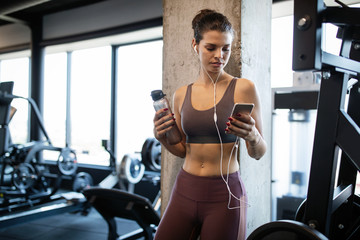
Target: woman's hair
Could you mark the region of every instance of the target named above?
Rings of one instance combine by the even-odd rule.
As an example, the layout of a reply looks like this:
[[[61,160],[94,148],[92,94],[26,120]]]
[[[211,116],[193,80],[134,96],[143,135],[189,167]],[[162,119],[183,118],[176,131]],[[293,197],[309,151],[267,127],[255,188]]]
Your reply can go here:
[[[199,11],[199,12],[194,18],[192,22],[192,27],[194,31],[194,37],[197,44],[202,40],[203,36],[204,33],[208,31],[214,30],[222,32],[230,32],[233,36],[234,32],[234,31],[230,22],[227,17],[222,14],[210,9],[204,9]]]

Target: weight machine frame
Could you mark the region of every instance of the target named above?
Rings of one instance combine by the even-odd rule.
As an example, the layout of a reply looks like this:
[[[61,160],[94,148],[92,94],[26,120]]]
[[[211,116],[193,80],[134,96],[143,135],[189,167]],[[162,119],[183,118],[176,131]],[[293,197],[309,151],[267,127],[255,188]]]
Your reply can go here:
[[[359,213],[352,207],[355,205],[359,206],[359,197],[354,195],[357,173],[360,169],[360,118],[360,88],[359,83],[350,79],[355,78],[359,79],[360,67],[359,49],[360,45],[360,9],[348,7],[342,4],[342,7],[325,7],[323,0],[294,0],[294,34],[293,57],[293,70],[298,71],[309,70],[322,71],[322,76],[319,99],[309,183],[306,204],[303,219],[304,223],[316,229],[331,239],[345,239],[352,238],[355,231],[359,232],[360,218]],[[337,37],[343,39],[339,56],[322,51],[321,45],[323,38],[322,31],[323,23],[330,23],[339,27]],[[349,96],[347,109],[345,109],[345,99],[349,90]],[[339,164],[339,171],[336,170]]]
[[[320,71],[322,75],[318,103],[317,115],[307,198],[299,208],[296,217],[296,221],[285,220],[269,223],[259,227],[249,236],[248,240],[283,239],[289,240],[294,239],[331,239],[354,240],[360,238],[360,196],[355,195],[356,178],[360,168],[360,82],[360,8],[350,8],[338,0],[334,0],[341,7],[326,7],[323,0],[294,0],[294,6],[293,71]],[[342,40],[341,49],[339,55],[331,54],[322,50],[323,30],[323,23],[331,23],[338,27],[337,37]],[[344,106],[348,95],[348,105]]]
[[[71,179],[77,169],[76,156],[74,151],[67,147],[63,148],[53,146],[44,126],[39,109],[33,99],[14,95],[12,93],[14,82],[0,82],[0,163],[2,166],[0,174],[0,193],[1,199],[0,208],[0,212],[11,212],[18,208],[31,207],[39,204],[53,201],[52,197],[60,187],[63,176],[67,176]],[[31,109],[34,113],[45,138],[43,141],[34,141],[24,144],[12,144],[9,128],[10,117],[10,105],[13,99],[23,99],[30,103]],[[44,169],[40,170],[36,167],[45,166],[41,154],[43,150],[59,152],[59,158],[57,162],[59,173],[55,174],[49,172]],[[11,182],[9,186],[5,183],[6,167],[11,167],[13,170]],[[13,176],[16,171],[19,171],[18,178],[20,182],[15,188]],[[23,181],[30,181],[29,177],[33,178],[36,174],[36,180],[28,185],[23,186]],[[42,188],[35,191],[30,190],[34,184]],[[22,172],[21,167],[33,170],[33,172]],[[49,179],[52,179],[52,184],[47,183]],[[71,153],[75,157],[68,157]]]

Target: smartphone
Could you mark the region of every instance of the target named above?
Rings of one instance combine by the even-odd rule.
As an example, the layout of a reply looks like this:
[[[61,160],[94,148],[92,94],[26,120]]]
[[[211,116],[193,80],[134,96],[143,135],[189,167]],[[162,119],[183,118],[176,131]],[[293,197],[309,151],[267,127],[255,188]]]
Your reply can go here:
[[[253,103],[235,103],[232,111],[231,116],[236,117],[236,116],[238,113],[243,114],[247,114],[251,115],[254,105]]]

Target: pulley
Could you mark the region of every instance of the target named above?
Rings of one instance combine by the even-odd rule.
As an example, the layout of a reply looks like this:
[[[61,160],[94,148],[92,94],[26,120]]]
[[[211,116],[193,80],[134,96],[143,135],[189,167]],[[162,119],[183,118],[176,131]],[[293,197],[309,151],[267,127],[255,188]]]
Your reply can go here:
[[[76,173],[77,167],[77,158],[75,153],[76,152],[71,149],[67,147],[62,149],[61,150],[58,159],[57,163],[59,171],[64,175],[72,175]]]
[[[139,154],[126,154],[122,159],[119,165],[118,170],[119,178],[127,181],[130,183],[135,184],[139,182],[143,178],[145,170],[145,168],[140,159],[140,158]]]
[[[81,172],[77,173],[73,182],[73,191],[80,192],[93,186],[93,180],[92,176],[88,173],[84,172]]]
[[[160,171],[161,169],[161,145],[159,141],[157,139],[153,138],[148,138],[144,143],[142,148],[141,155],[143,164],[148,168],[153,171]]]
[[[34,168],[31,164],[27,163],[20,163],[14,170],[12,176],[12,181],[15,187],[20,190],[25,190],[31,187],[33,187],[36,182],[38,178],[38,176]]]

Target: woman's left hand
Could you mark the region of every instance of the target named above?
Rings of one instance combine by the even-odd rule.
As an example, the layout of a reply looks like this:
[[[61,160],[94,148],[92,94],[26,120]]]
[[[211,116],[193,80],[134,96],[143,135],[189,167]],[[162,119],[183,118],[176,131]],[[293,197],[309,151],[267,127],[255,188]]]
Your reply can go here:
[[[230,120],[226,123],[227,127],[224,131],[228,134],[232,134],[242,138],[247,141],[248,141],[250,145],[256,145],[258,142],[260,137],[261,137],[255,125],[255,121],[250,115],[246,114],[240,114],[235,117],[231,117],[227,118]]]

